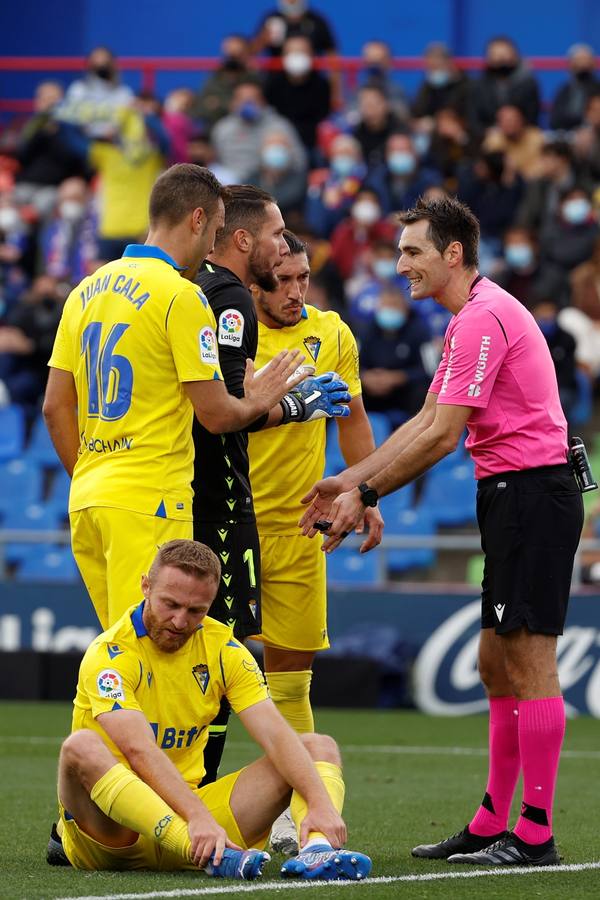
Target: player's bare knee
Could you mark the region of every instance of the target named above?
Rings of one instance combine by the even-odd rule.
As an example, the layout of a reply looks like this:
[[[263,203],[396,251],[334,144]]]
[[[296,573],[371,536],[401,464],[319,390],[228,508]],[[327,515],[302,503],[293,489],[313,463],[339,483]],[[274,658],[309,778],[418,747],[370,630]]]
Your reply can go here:
[[[332,763],[336,765],[341,765],[341,758],[338,746],[334,739],[328,735],[310,732],[299,735],[302,742],[307,749],[311,757],[315,761],[322,761]]]
[[[83,729],[74,732],[63,742],[60,755],[60,765],[66,770],[74,773],[81,774],[97,756],[99,750],[106,749],[100,737],[90,730]]]

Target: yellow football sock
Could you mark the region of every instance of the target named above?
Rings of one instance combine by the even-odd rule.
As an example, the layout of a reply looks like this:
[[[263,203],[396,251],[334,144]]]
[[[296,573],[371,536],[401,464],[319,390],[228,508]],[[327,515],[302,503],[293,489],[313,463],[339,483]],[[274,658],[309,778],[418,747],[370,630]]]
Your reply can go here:
[[[271,698],[282,715],[297,733],[314,732],[314,721],[310,701],[310,688],[312,676],[312,670],[304,670],[300,671],[280,672],[266,672],[265,674]]]
[[[336,810],[341,813],[344,804],[345,788],[341,768],[335,764],[322,761],[316,761],[315,766],[323,782],[329,796]],[[299,835],[300,833],[300,826],[308,811],[308,807],[301,795],[293,790],[290,806],[291,815]],[[325,835],[319,832],[309,832],[307,841],[321,841],[329,843]]]
[[[152,840],[158,841],[161,845],[184,858],[189,860],[191,846],[186,821],[172,810],[164,800],[137,776],[122,764],[118,762],[93,785],[90,794],[91,798],[102,811],[114,821]]]

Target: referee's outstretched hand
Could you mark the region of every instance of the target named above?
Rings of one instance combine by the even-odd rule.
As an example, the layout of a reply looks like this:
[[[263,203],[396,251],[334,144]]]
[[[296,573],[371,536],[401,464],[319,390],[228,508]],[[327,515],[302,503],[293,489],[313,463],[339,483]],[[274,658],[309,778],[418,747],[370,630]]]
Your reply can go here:
[[[254,365],[251,359],[246,360],[246,369],[244,381],[244,394],[246,399],[255,404],[265,413],[274,407],[290,389],[298,384],[306,377],[306,373],[302,371],[296,371],[305,358],[298,350],[282,350],[265,366],[261,369],[259,373],[255,373]]]

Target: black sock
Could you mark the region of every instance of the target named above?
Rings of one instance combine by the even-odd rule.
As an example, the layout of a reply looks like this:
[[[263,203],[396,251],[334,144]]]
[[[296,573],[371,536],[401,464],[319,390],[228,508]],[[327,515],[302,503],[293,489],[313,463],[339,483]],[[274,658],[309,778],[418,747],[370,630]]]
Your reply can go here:
[[[222,697],[221,706],[219,712],[209,726],[209,736],[204,753],[204,758],[205,774],[199,786],[200,787],[216,781],[218,776],[218,772],[222,757],[227,734],[227,727],[231,711],[231,707],[226,697]]]

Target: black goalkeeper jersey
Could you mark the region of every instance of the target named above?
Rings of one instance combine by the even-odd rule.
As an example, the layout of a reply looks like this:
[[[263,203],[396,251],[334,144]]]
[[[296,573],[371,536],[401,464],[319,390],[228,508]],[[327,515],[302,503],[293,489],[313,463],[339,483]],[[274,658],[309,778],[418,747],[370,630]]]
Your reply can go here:
[[[255,521],[249,474],[248,439],[247,430],[215,436],[207,431],[194,417],[193,436],[195,446],[193,516],[195,522]],[[251,293],[231,270],[211,262],[203,265],[196,280],[206,296],[214,313],[217,324],[217,337],[220,367],[229,393],[239,398],[244,397],[243,384],[247,359],[256,357],[258,338],[258,321]]]

